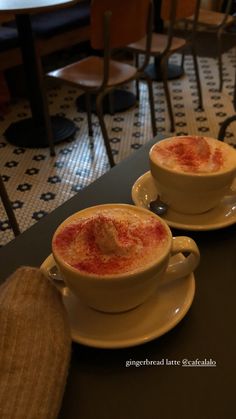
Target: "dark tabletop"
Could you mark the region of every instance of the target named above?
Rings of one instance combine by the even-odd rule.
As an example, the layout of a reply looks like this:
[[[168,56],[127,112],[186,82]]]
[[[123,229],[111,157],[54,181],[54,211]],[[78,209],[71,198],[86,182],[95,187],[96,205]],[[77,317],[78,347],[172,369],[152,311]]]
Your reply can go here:
[[[173,235],[188,235],[195,239],[201,251],[201,262],[195,273],[196,285],[196,293],[192,306],[183,320],[173,329],[162,337],[144,345],[126,349],[112,350],[93,349],[77,344],[73,344],[71,365],[65,394],[59,418],[68,419],[197,419],[232,419],[236,417],[235,383],[236,371],[236,316],[235,312],[236,288],[236,225],[221,230],[208,232],[190,232],[173,230]],[[135,180],[148,169],[148,155],[150,143],[130,157],[39,222],[13,241],[0,249],[1,282],[19,266],[25,264],[39,266],[49,253],[52,234],[59,223],[75,211],[95,204],[119,202],[131,203],[130,191]],[[167,360],[171,361],[194,360],[211,360],[216,363],[216,367],[183,368],[182,366],[157,366],[125,367],[125,360],[147,360]]]

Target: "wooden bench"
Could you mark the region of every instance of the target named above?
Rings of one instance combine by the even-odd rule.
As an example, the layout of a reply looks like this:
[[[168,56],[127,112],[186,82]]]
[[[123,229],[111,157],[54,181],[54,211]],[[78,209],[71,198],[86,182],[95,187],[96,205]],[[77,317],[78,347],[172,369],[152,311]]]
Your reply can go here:
[[[31,19],[33,30],[35,34],[37,46],[42,57],[56,51],[62,50],[89,40],[90,36],[90,1],[83,1],[70,8],[60,9],[44,13],[32,15]],[[0,72],[22,64],[21,52],[19,46],[16,24],[13,16],[5,14],[0,15]]]

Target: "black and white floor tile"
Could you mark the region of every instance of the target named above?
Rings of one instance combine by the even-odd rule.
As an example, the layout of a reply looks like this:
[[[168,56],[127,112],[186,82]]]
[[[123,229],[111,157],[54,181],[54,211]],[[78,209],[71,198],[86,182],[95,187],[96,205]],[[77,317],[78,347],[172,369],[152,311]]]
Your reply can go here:
[[[0,149],[1,173],[22,232],[71,197],[83,188],[107,171],[109,167],[97,118],[93,115],[94,135],[94,147],[91,146],[88,135],[86,114],[77,111],[75,101],[80,93],[78,89],[64,84],[60,84],[48,89],[48,98],[51,114],[64,115],[73,120],[78,128],[74,139],[56,146],[56,157],[51,157],[48,149],[27,149],[14,146],[9,144],[4,137],[3,133],[10,123],[30,115],[29,106],[27,100],[19,100],[11,104],[8,112],[0,122],[1,129],[0,136]],[[217,137],[220,124],[226,117],[234,114],[234,108],[232,103],[236,62],[235,49],[230,49],[223,57],[225,82],[222,94],[217,90],[219,82],[217,64],[214,58],[199,58],[200,71],[204,104],[204,110],[197,109],[198,98],[191,55],[185,57],[185,75],[179,79],[170,82],[170,86],[176,123],[175,135],[199,134]],[[125,112],[106,116],[106,123],[116,163],[124,159],[152,138],[147,90],[145,83],[141,83],[140,105]],[[169,131],[169,123],[164,92],[162,83],[154,82],[155,105],[158,133],[166,137],[172,135]],[[11,230],[3,207],[0,202],[0,246],[4,245],[14,238]],[[236,123],[233,123],[228,129],[225,141],[236,147]],[[172,61],[179,62],[181,57],[175,56]],[[133,84],[126,89],[135,89]]]

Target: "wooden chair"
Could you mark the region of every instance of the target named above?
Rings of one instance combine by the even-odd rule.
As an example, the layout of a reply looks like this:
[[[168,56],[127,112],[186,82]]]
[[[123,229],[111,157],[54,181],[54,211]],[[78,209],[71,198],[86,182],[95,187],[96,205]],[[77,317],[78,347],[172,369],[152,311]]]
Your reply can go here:
[[[19,235],[20,234],[20,230],[10,201],[6,190],[1,176],[0,174],[0,196],[4,207],[6,212],[11,226],[15,236]]]
[[[152,24],[152,4],[150,0],[93,0],[91,4],[91,45],[94,50],[103,50],[103,57],[91,56],[60,69],[50,72],[49,76],[58,78],[69,83],[76,84],[85,92],[87,111],[89,136],[92,136],[91,112],[90,99],[90,94],[96,94],[96,111],[99,121],[109,161],[111,168],[115,164],[103,116],[102,102],[104,97],[117,87],[145,76],[148,85],[149,99],[153,136],[156,135],[155,115],[153,93],[151,80],[145,75],[144,70],[149,62]],[[128,44],[137,40],[146,36],[145,48],[145,59],[143,64],[139,67],[116,61],[111,58],[113,49],[122,48]]]
[[[222,34],[225,28],[230,25],[234,22],[234,18],[229,14],[231,9],[232,4],[232,0],[227,0],[225,8],[225,12],[223,13],[202,8],[200,8],[199,13],[198,20],[197,24],[199,28],[206,28],[206,29],[216,33],[217,41],[218,58],[219,74],[219,91],[222,91],[223,85],[223,76],[222,53]],[[193,16],[191,16],[186,19],[186,23],[193,23]]]
[[[170,94],[168,84],[168,76],[167,74],[169,57],[173,54],[181,51],[188,46],[190,46],[193,57],[198,93],[199,103],[199,107],[202,108],[202,99],[201,86],[195,48],[195,34],[196,26],[200,4],[200,0],[162,0],[161,9],[161,20],[169,22],[167,32],[167,34],[152,33],[151,51],[151,55],[155,57],[160,61],[160,65],[164,87],[170,121],[170,129],[173,133],[175,129],[175,125]],[[194,15],[194,19],[190,39],[185,39],[174,36],[174,29],[177,22],[184,19],[190,15],[188,14]],[[138,55],[144,53],[146,40],[144,38],[138,42],[132,43],[128,46],[128,49],[134,52],[138,61]],[[137,93],[139,96],[138,88],[137,84]]]

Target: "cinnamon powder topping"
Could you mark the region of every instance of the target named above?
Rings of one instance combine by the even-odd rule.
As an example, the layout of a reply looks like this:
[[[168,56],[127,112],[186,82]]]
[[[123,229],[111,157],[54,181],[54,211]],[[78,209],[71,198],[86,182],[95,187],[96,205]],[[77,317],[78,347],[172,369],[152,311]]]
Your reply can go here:
[[[123,210],[111,211],[107,210],[96,214],[87,218],[80,218],[75,222],[67,226],[58,233],[53,242],[53,248],[65,261],[73,267],[79,270],[90,274],[105,275],[110,275],[124,273],[139,269],[143,266],[150,264],[159,258],[168,243],[168,233],[165,227],[161,222],[151,215],[147,217],[139,217],[134,213]]]
[[[178,137],[158,143],[154,148],[155,159],[164,165],[174,170],[181,170],[185,172],[193,172],[197,173],[206,172],[215,172],[220,170],[224,163],[224,156],[219,144],[218,148],[215,144],[216,139],[213,147],[204,137],[190,136],[188,137]]]

